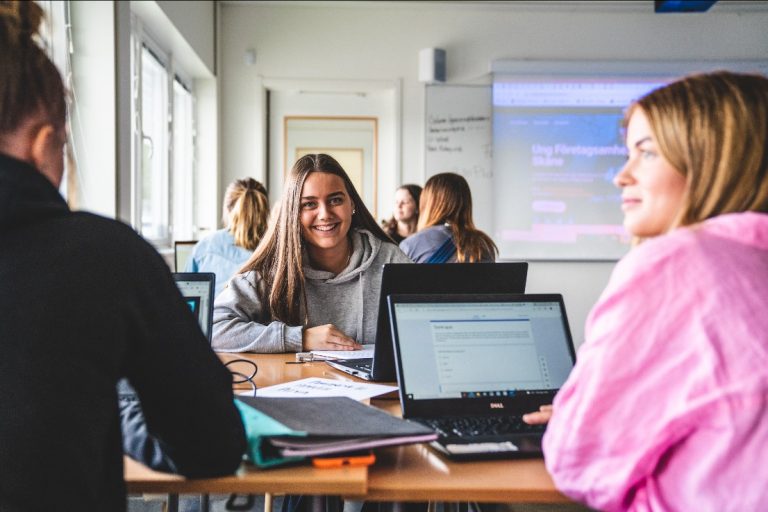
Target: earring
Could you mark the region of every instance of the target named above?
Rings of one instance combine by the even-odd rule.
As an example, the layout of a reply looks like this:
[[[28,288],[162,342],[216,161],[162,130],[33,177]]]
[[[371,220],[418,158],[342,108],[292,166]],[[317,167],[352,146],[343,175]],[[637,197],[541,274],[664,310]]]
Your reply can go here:
[[[353,216],[356,212],[356,209],[353,208],[352,213]]]

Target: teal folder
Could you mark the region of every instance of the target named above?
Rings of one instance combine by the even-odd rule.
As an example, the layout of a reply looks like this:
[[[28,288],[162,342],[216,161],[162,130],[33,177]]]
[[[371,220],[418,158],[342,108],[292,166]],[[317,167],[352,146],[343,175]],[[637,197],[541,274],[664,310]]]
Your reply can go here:
[[[263,468],[299,461],[309,457],[324,455],[341,454],[379,447],[432,441],[437,438],[437,433],[425,426],[395,417],[383,411],[345,397],[315,398],[288,398],[248,397],[242,396],[235,400],[244,423],[248,441],[249,458],[256,465]]]

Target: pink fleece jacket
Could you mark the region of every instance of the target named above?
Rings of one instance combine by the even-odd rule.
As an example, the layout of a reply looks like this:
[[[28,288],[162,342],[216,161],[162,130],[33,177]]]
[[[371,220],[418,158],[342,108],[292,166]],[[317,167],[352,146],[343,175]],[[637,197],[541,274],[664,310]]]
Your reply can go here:
[[[768,214],[744,213],[718,216],[693,228],[683,228],[641,244],[617,264],[609,283],[587,320],[586,339],[578,354],[576,367],[554,402],[554,413],[544,439],[546,465],[561,492],[600,510],[768,511]]]

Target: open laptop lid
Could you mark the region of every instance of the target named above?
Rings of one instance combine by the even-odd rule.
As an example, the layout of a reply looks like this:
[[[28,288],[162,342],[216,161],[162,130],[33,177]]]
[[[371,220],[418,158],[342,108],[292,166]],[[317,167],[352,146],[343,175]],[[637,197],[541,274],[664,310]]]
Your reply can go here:
[[[549,404],[570,373],[575,360],[575,353],[562,298],[559,294],[499,294],[433,295],[390,295],[389,302],[403,418],[496,414],[521,414],[536,410],[540,405]]]
[[[172,274],[177,286],[188,305],[197,318],[201,329],[210,343],[212,336],[212,317],[215,288],[215,273],[181,273],[177,272]]]
[[[392,294],[457,293],[523,293],[526,285],[528,262],[504,262],[498,263],[407,264],[385,264],[383,269],[372,371],[372,380],[392,382],[396,381],[396,373],[389,314],[387,304],[387,297]]]

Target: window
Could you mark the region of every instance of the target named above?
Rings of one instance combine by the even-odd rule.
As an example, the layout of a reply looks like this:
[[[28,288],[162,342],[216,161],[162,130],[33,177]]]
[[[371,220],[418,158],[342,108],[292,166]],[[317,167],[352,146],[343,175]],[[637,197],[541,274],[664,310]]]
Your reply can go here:
[[[159,248],[171,248],[173,239],[189,239],[193,237],[194,219],[194,196],[195,180],[194,95],[193,90],[174,68],[173,56],[163,52],[143,30],[139,22],[134,20],[131,62],[133,72],[132,95],[132,109],[134,121],[131,204],[132,208],[131,221],[135,229]]]
[[[71,77],[69,17],[69,2],[44,0],[38,2],[45,14],[45,20],[41,27],[41,42],[50,58],[57,67],[62,76],[66,88],[72,91]],[[68,158],[65,158],[64,176],[59,190],[63,197],[74,207],[77,185],[72,166]],[[70,118],[66,121],[70,124]],[[72,113],[68,112],[68,117]]]
[[[140,90],[141,148],[138,175],[138,189],[140,200],[140,231],[147,239],[157,242],[169,242],[169,192],[170,188],[169,169],[169,143],[168,138],[169,118],[168,77],[165,67],[145,46],[141,48],[141,83]]]

